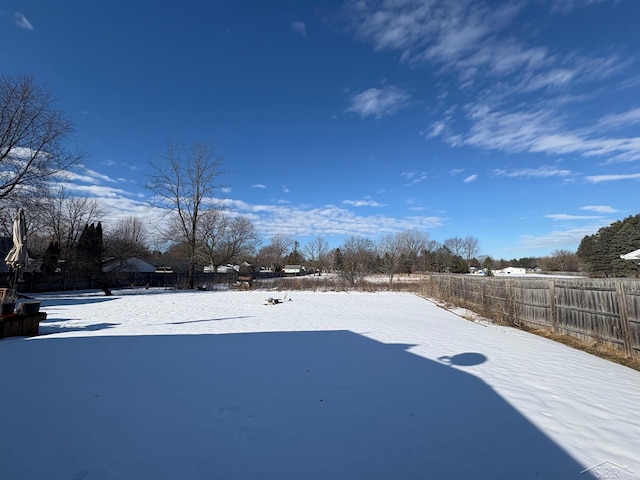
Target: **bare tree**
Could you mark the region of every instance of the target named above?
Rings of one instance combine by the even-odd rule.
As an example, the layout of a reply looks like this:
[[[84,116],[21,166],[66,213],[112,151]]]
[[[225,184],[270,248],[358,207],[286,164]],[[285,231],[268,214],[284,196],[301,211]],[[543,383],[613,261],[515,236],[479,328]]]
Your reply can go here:
[[[579,271],[580,262],[579,257],[573,252],[568,250],[558,249],[552,252],[550,256],[544,257],[541,260],[542,266],[545,270],[552,271],[561,271],[565,272],[570,271]]]
[[[188,150],[169,143],[166,154],[160,157],[161,163],[151,163],[152,170],[146,187],[155,194],[155,201],[158,206],[168,209],[174,218],[169,229],[173,239],[184,243],[188,248],[188,288],[194,288],[194,273],[197,260],[198,232],[203,213],[215,207],[214,193],[219,186],[215,182],[221,174],[220,168],[222,157],[215,153],[215,147],[207,144],[195,143]]]
[[[31,248],[40,245],[43,250],[49,242],[59,244],[62,258],[69,258],[80,237],[85,226],[99,221],[105,216],[105,208],[97,198],[74,197],[63,187],[59,186],[50,190],[46,190],[47,196],[40,197],[42,200],[37,208],[32,209],[29,216],[31,224],[29,229],[30,233],[29,240]]]
[[[341,250],[342,258],[342,266],[340,272],[341,277],[346,280],[349,284],[354,285],[359,282],[363,281],[367,274],[372,273],[375,262],[376,247],[374,242],[369,239],[354,237],[350,237],[346,241]]]
[[[467,236],[463,239],[462,246],[462,252],[466,261],[468,266],[470,266],[471,261],[479,252],[479,240],[472,236]]]
[[[426,249],[429,242],[429,235],[430,234],[413,229],[409,229],[398,234],[398,239],[401,248],[404,255],[404,259],[408,267],[408,273],[418,268],[418,259],[421,253]]]
[[[462,257],[464,249],[464,240],[460,237],[453,237],[447,239],[443,242],[443,246],[447,248],[453,255]]]
[[[132,216],[118,220],[113,227],[106,231],[104,240],[106,252],[111,257],[123,261],[131,257],[145,257],[149,250],[149,237],[147,227],[139,217]]]
[[[308,260],[320,276],[327,265],[327,258],[330,247],[323,237],[317,237],[304,246],[304,252]]]
[[[0,79],[0,199],[10,196],[16,189],[29,188],[33,189],[42,185],[54,175],[74,165],[83,157],[79,154],[70,152],[66,145],[73,132],[73,127],[62,111],[57,109],[51,95],[44,87],[37,85],[30,76],[15,77],[3,75]]]
[[[388,276],[389,282],[391,284],[396,273],[398,273],[401,267],[403,251],[403,235],[402,232],[391,235],[387,235],[381,238],[378,245],[378,252],[381,258],[381,264],[383,272]]]
[[[213,267],[214,271],[219,266],[254,254],[259,241],[259,237],[253,223],[245,217],[238,217],[230,218],[221,211],[212,209],[204,213],[200,225],[200,234],[199,251],[205,262]]]
[[[290,253],[291,249],[294,244],[294,240],[287,236],[279,234],[272,236],[268,245],[260,249],[258,256],[259,261],[265,266],[271,267],[274,271],[278,271],[283,265],[282,263],[284,258]]]

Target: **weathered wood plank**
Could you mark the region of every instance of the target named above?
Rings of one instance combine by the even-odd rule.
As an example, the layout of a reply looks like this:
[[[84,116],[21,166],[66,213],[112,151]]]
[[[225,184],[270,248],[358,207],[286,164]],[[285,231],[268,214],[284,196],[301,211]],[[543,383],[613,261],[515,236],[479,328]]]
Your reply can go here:
[[[587,341],[604,342],[624,350],[627,355],[640,355],[640,282],[632,279],[572,279],[475,277],[460,275],[434,275],[427,278],[432,291],[450,302],[474,310],[490,318],[500,319],[509,323],[535,328],[542,328],[573,336]]]

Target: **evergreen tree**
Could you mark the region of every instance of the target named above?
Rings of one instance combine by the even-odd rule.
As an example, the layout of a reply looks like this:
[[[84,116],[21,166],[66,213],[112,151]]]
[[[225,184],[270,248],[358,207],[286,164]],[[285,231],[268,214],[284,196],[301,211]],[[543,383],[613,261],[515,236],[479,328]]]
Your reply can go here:
[[[86,224],[80,237],[78,243],[76,250],[77,264],[79,269],[89,272],[101,272],[102,268],[103,252],[104,251],[102,233],[102,227],[99,221],[97,225],[93,224]]]
[[[344,260],[343,255],[340,249],[341,248],[336,248],[334,252],[334,268],[337,270],[342,270],[344,266]]]
[[[292,251],[284,260],[285,264],[290,265],[300,265],[304,262],[304,258],[299,251],[299,242],[296,241],[294,244],[294,247]]]
[[[449,266],[451,273],[469,273],[469,268],[468,264],[462,257],[458,255],[454,255],[451,259]]]
[[[447,246],[443,245],[435,252],[434,261],[434,271],[439,272],[445,272],[450,266],[453,255],[451,251]]]
[[[91,244],[90,236],[91,236],[89,224],[85,224],[85,226],[78,240],[76,247],[76,260],[75,262],[78,270],[88,270],[88,259],[90,255],[90,242]]]
[[[615,276],[632,274],[637,276],[639,272],[638,265],[632,262],[621,259],[620,256],[640,248],[640,215],[631,216],[621,221],[617,221],[606,227],[599,229],[597,233],[583,238],[578,249],[577,254],[582,262],[584,269],[592,275],[599,276]]]
[[[104,251],[103,232],[101,222],[98,222],[95,228],[93,239],[92,258],[96,269],[102,270],[103,255]]]
[[[60,258],[60,247],[58,243],[53,241],[49,243],[49,244],[45,252],[41,269],[44,273],[49,274],[54,273],[58,267],[58,262]]]

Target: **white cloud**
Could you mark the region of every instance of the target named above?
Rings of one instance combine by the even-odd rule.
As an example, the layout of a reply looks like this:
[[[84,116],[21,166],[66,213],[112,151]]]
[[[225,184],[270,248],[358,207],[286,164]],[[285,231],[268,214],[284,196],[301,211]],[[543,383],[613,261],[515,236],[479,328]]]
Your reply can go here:
[[[59,172],[55,175],[56,178],[67,182],[81,182],[91,184],[98,185],[104,182],[109,183],[117,183],[118,180],[91,169],[86,168],[80,165],[78,169],[73,171],[68,170]]]
[[[412,229],[428,230],[442,226],[445,220],[436,216],[413,215],[401,218],[377,214],[367,215],[357,215],[348,207],[361,206],[379,207],[383,205],[367,197],[362,200],[345,200],[346,207],[331,205],[316,207],[275,202],[271,204],[251,204],[240,200],[228,199],[219,199],[220,204],[231,215],[242,215],[251,220],[261,236],[268,237],[275,234],[291,235],[296,237],[311,236],[342,237],[357,236],[377,238],[381,235]],[[132,216],[144,217],[154,224],[163,224],[168,210],[150,206],[144,197],[135,199],[136,194],[118,188],[92,183],[94,177],[87,175],[69,175],[63,186],[75,195],[96,198],[107,207],[109,214],[104,223],[112,223],[121,218]]]
[[[84,185],[68,182],[61,182],[60,185],[64,186],[66,190],[82,194],[78,196],[88,196],[103,199],[124,197],[134,195],[131,192],[121,189],[99,185]]]
[[[616,174],[604,175],[586,176],[585,180],[590,183],[598,183],[611,181],[632,180],[640,180],[640,173],[638,174]]]
[[[478,179],[478,175],[476,174],[474,174],[467,177],[462,181],[465,183],[470,183],[475,181]]]
[[[425,134],[427,138],[434,138],[440,135],[444,132],[447,127],[448,122],[445,120],[439,120],[434,122],[430,125],[429,132]]]
[[[555,230],[548,234],[539,236],[533,235],[525,235],[521,236],[521,246],[523,250],[540,249],[554,249],[563,248],[576,249],[584,237],[593,234],[607,222],[605,222],[577,228],[569,228],[565,230]]]
[[[598,125],[600,128],[605,127],[610,128],[625,127],[633,125],[640,123],[640,107],[634,108],[622,113],[615,114],[611,114],[603,117],[599,120]]]
[[[584,7],[591,5],[594,5],[599,3],[613,1],[611,0],[548,0],[553,10],[559,11],[565,13],[577,8]],[[619,0],[612,0],[617,1]]]
[[[342,203],[346,205],[357,207],[364,207],[362,206],[371,207],[381,207],[385,206],[385,205],[378,202],[369,198],[364,198],[366,199],[358,200],[344,200]]]
[[[264,189],[268,188],[263,184],[256,184],[252,185],[252,188]]]
[[[614,207],[603,205],[588,205],[580,208],[582,210],[588,211],[592,211],[598,213],[614,213],[618,212],[618,210],[613,208]]]
[[[552,70],[541,72],[526,78],[521,85],[524,91],[533,91],[541,89],[566,86],[576,78],[577,73],[576,71],[568,68],[553,68]]]
[[[488,104],[476,104],[467,106],[467,116],[472,122],[471,128],[463,140],[463,144],[495,150],[510,152],[520,152],[532,150],[536,144],[540,148],[539,142],[547,136],[553,135],[557,130],[556,126],[557,122],[554,117],[553,112],[540,109],[526,112],[520,111],[513,112],[499,111],[492,109]]]
[[[291,30],[295,33],[306,39],[308,35],[307,27],[305,22],[300,21],[296,21],[291,24]]]
[[[602,127],[615,127],[640,123],[640,107],[621,114],[602,117],[601,124],[581,129],[573,126],[572,111],[567,108],[567,102],[576,102],[586,96],[572,93],[585,90],[587,84],[591,91],[616,89],[615,84],[602,85],[603,80],[622,79],[621,74],[633,67],[633,59],[623,53],[595,52],[588,57],[577,51],[552,50],[545,46],[529,44],[511,28],[523,13],[527,2],[492,2],[480,0],[432,0],[428,1],[400,0],[373,1],[351,0],[346,9],[352,31],[357,38],[372,45],[374,50],[398,52],[403,62],[430,64],[436,68],[436,75],[457,74],[461,91],[475,100],[467,106],[465,121],[455,121],[450,113],[433,122],[423,133],[427,138],[441,137],[452,146],[468,146],[511,153],[529,152],[550,155],[577,155],[601,158],[603,162],[610,163],[640,160],[640,136],[613,138],[604,135]],[[561,0],[561,3],[547,2],[547,8],[568,11],[579,6],[595,4],[598,0]],[[374,107],[369,110],[353,107],[349,110],[381,116]]]
[[[368,2],[353,0],[348,5],[347,10],[353,30],[357,38],[372,44],[377,51],[400,51],[402,60],[410,62],[435,61],[452,65],[475,53],[480,45],[486,45],[491,39],[491,35],[508,25],[522,7],[516,3],[506,3],[497,8],[485,2],[466,0],[460,0],[453,2],[442,0],[419,2],[408,0],[399,0],[380,2]]]
[[[401,173],[402,178],[403,176],[409,182],[404,185],[414,185],[423,181],[427,179],[428,177],[427,173],[425,172],[405,172]]]
[[[345,112],[359,114],[362,118],[373,116],[377,119],[390,115],[406,107],[411,97],[406,91],[394,86],[386,86],[381,88],[372,88],[352,95],[348,101],[349,105]]]
[[[584,220],[590,220],[603,218],[599,216],[585,216],[565,214],[549,214],[544,217],[554,220],[561,221]]]
[[[345,10],[352,30],[357,38],[372,45],[375,51],[398,51],[402,61],[413,63],[434,63],[449,71],[457,71],[463,84],[471,82],[482,73],[501,76],[516,73],[519,79],[529,78],[528,89],[563,86],[591,75],[605,73],[603,66],[609,62],[609,68],[618,63],[610,57],[596,60],[601,66],[590,65],[592,60],[575,55],[560,55],[542,46],[528,45],[514,35],[512,27],[517,17],[524,13],[527,1],[510,1],[496,2],[477,0],[440,0],[420,1],[408,0],[374,1],[351,0]],[[579,4],[595,3],[599,0],[558,0],[564,3],[558,9],[558,3],[550,3],[550,8],[567,11]]]
[[[413,216],[398,218],[381,215],[356,215],[352,210],[333,205],[328,205],[321,207],[309,207],[274,205],[253,205],[239,200],[228,200],[227,204],[230,209],[251,219],[260,234],[266,237],[276,234],[296,236],[358,236],[376,238],[382,235],[410,229],[426,230],[440,227],[444,222],[442,218],[434,216]]]
[[[16,26],[23,29],[30,30],[34,30],[34,28],[27,18],[21,13],[17,12],[14,13],[15,22]]]
[[[461,144],[510,153],[542,153],[550,155],[576,154],[585,157],[603,157],[606,163],[615,163],[640,160],[640,137],[598,138],[593,136],[593,129],[573,130],[563,125],[561,113],[550,108],[514,111],[492,109],[488,104],[467,105],[467,117],[473,123],[467,134],[460,137],[445,137],[446,141],[454,146]]]
[[[501,169],[496,169],[493,171],[494,175],[503,177],[514,178],[537,178],[560,177],[565,177],[570,176],[572,172],[566,169],[561,169],[551,166],[542,166],[537,168],[528,168],[511,170]]]

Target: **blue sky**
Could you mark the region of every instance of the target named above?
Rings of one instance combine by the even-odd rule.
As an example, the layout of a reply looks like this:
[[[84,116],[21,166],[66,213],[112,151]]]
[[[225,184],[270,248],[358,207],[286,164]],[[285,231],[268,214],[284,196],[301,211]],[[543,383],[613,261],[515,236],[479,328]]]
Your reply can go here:
[[[557,249],[575,250],[583,237],[614,221],[639,213],[640,147],[640,38],[637,27],[640,3],[634,0],[403,0],[182,2],[6,0],[0,8],[0,56],[4,73],[32,75],[49,89],[76,125],[75,145],[90,155],[69,186],[79,195],[96,195],[118,214],[147,216],[148,193],[139,187],[152,161],[165,151],[168,141],[216,143],[223,160],[223,189],[218,194],[233,211],[251,218],[265,240],[275,233],[288,235],[304,244],[319,235],[336,247],[348,236],[373,238],[408,229],[423,230],[436,240],[473,235],[480,240],[481,253],[500,258],[546,255]]]

